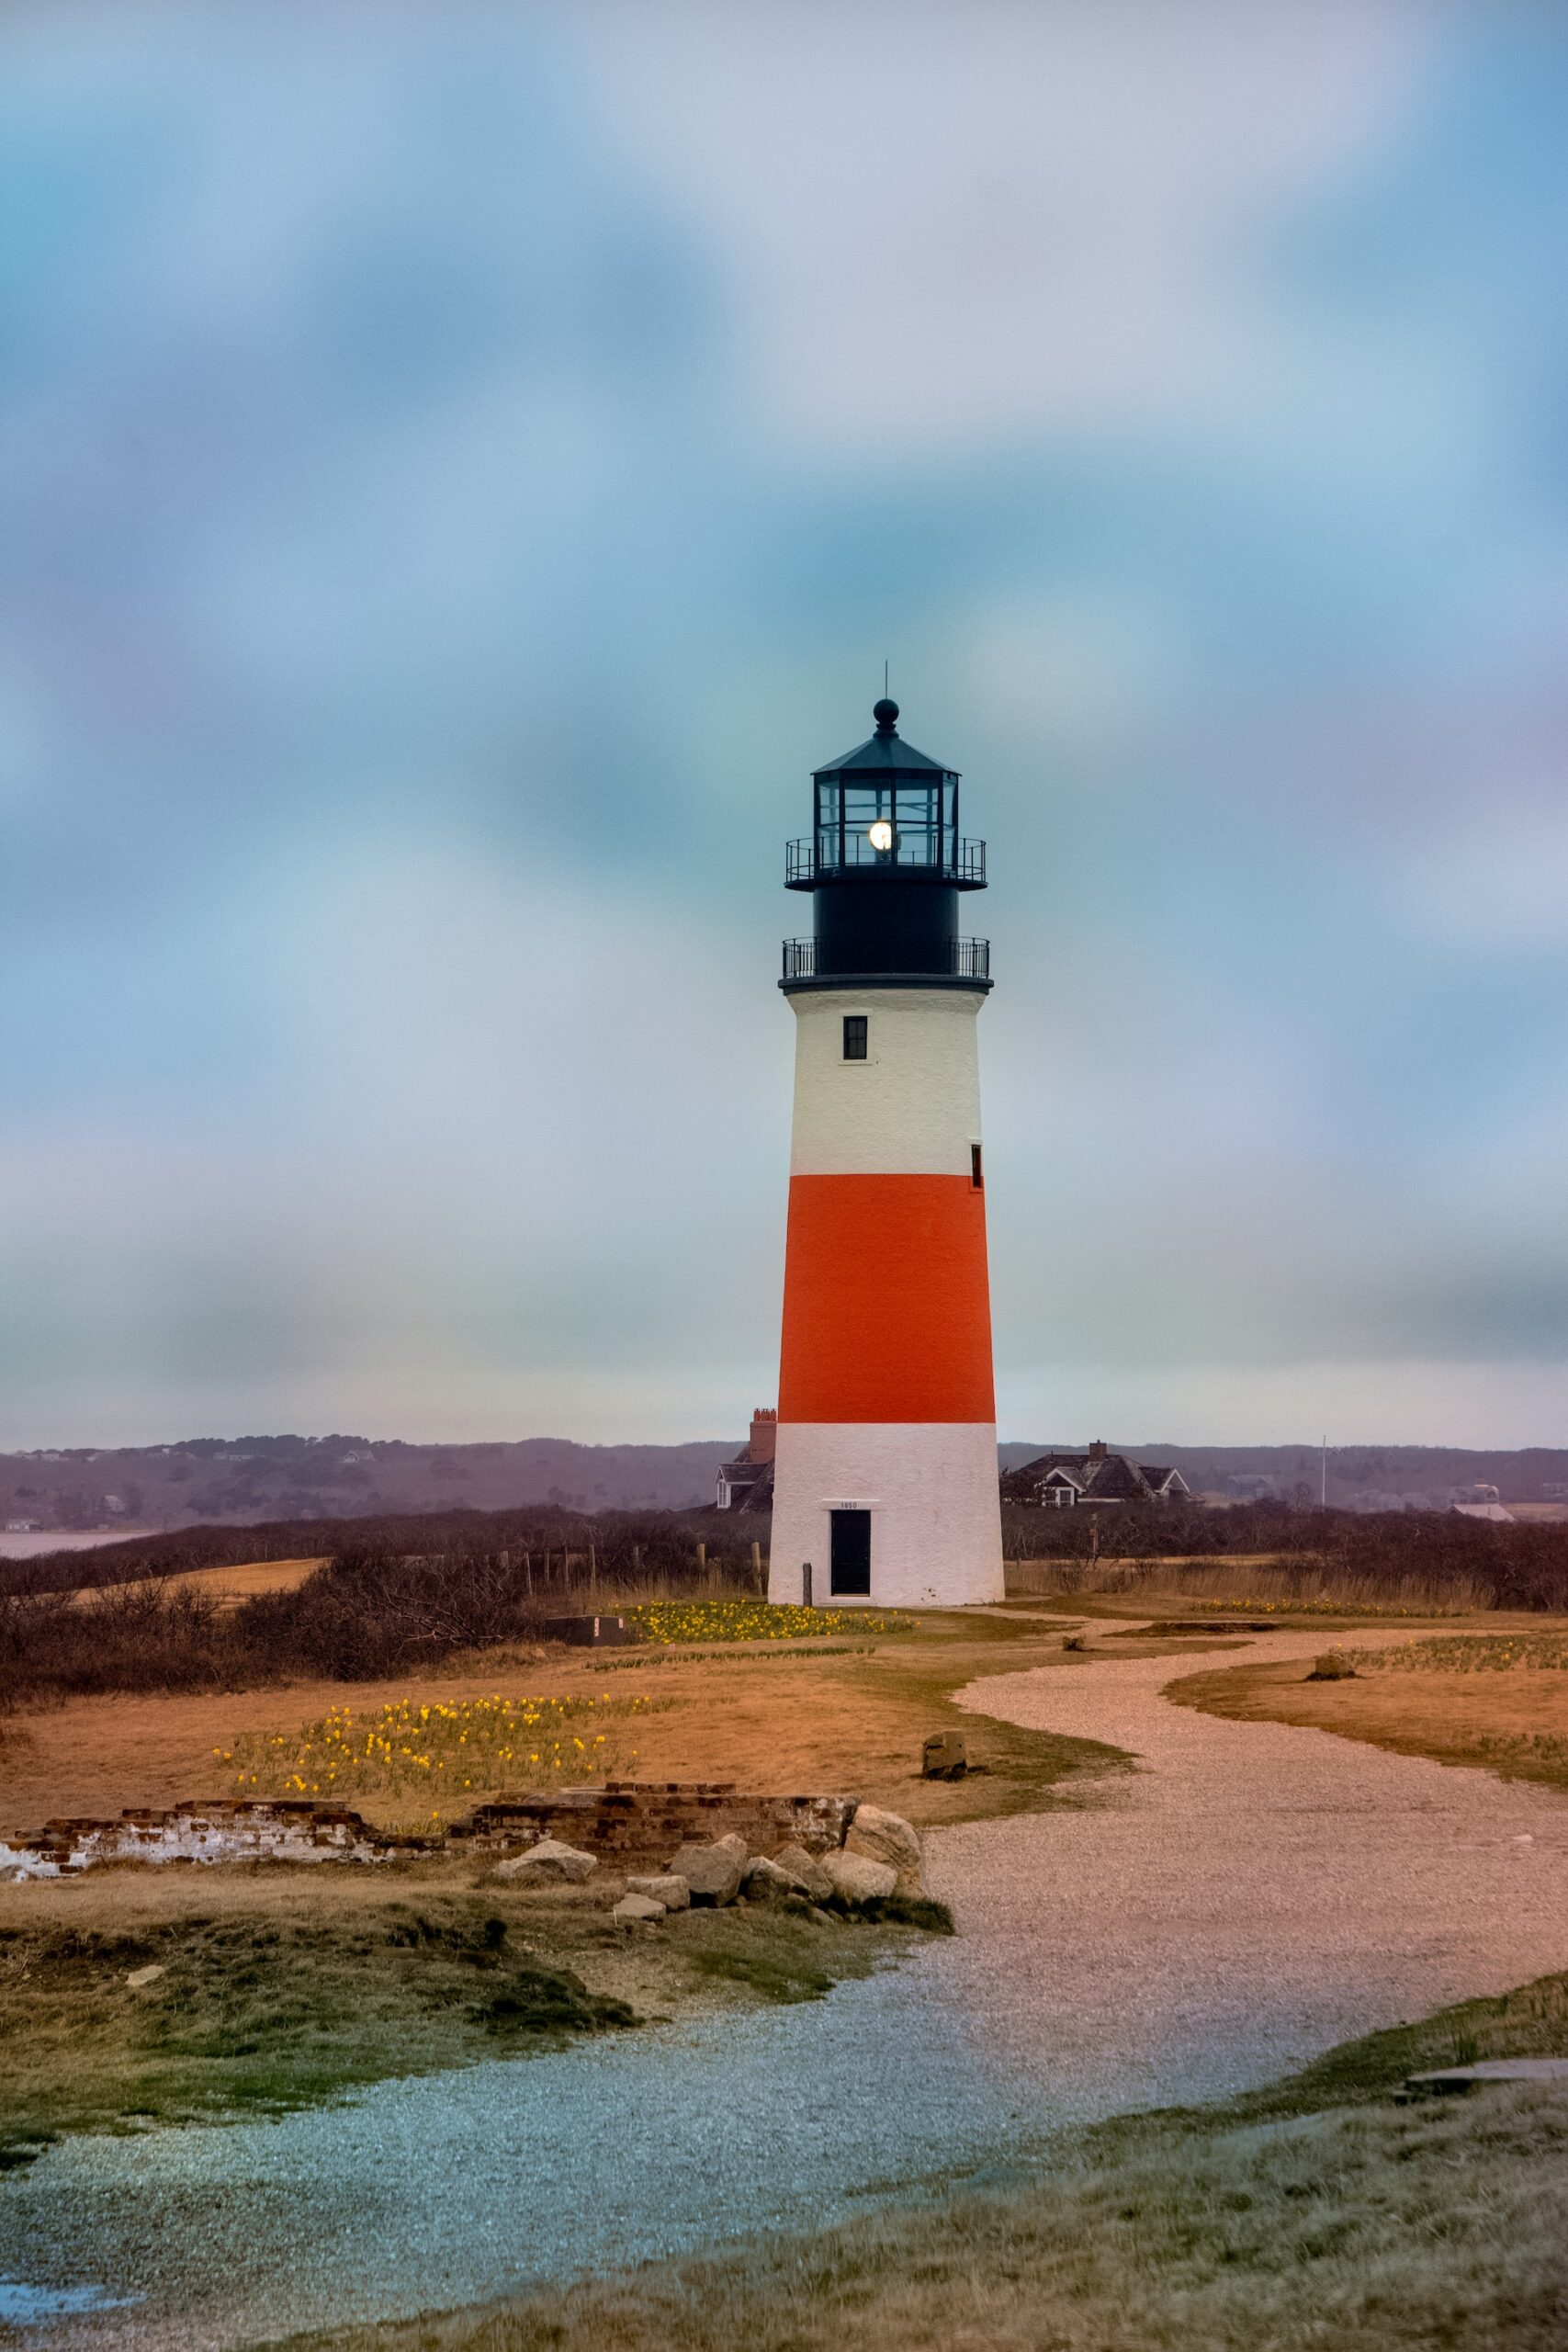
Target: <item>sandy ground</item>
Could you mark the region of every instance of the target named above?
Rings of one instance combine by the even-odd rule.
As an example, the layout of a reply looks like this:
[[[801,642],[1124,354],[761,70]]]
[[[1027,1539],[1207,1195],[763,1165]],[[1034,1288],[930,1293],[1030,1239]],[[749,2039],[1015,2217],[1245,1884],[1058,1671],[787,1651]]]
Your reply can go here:
[[[480,2300],[539,2279],[670,2252],[758,2226],[815,2227],[851,2210],[868,2187],[1015,2158],[1055,2128],[1130,2109],[1215,2097],[1264,2083],[1344,2039],[1568,1966],[1568,1798],[1299,1728],[1222,1720],[1170,1704],[1160,1692],[1182,1667],[1108,1643],[1089,1663],[988,1677],[965,1693],[977,1711],[1133,1748],[1144,1769],[1084,1782],[1076,1806],[936,1831],[929,1844],[935,1889],[956,1905],[962,1932],[897,1971],[800,2010],[620,2037],[560,2057],[377,2086],[350,2111],[314,2111],[269,2126],[70,2143],[0,2186],[0,2273],[54,2285],[92,2280],[136,2303],[38,2330],[39,2345],[225,2348],[297,2326]],[[1320,1631],[1271,1634],[1268,1655],[1313,1656]]]

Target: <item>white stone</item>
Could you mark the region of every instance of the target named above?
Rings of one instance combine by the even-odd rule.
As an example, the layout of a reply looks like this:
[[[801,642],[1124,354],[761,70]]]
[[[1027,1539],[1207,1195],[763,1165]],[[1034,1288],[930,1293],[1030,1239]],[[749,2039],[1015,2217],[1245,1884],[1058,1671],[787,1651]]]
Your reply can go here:
[[[154,1963],[146,1965],[128,1974],[125,1980],[128,1986],[138,1989],[147,1986],[160,1978],[166,1973],[164,1965]]]
[[[749,1898],[767,1900],[792,1894],[806,1894],[806,1888],[792,1873],[776,1863],[757,1856],[748,1862],[742,1883],[743,1890]]]
[[[743,1864],[729,1843],[692,1843],[682,1847],[672,1859],[669,1870],[688,1883],[692,1902],[696,1905],[717,1906],[732,1903],[739,1891]]]
[[[556,1883],[582,1883],[599,1867],[595,1857],[553,1838],[546,1837],[525,1852],[497,1864],[493,1875],[498,1880],[525,1886]]]
[[[654,1924],[667,1917],[667,1907],[663,1903],[637,1893],[628,1893],[613,1908],[612,1918],[622,1925]]]
[[[897,1872],[889,1865],[841,1849],[825,1855],[823,1863],[840,1897],[853,1904],[887,1899],[897,1891]]]
[[[819,1858],[813,1855],[798,1844],[790,1843],[782,1848],[773,1859],[774,1866],[786,1873],[798,1891],[807,1894],[814,1903],[820,1904],[833,1892],[833,1882]]]
[[[690,1907],[691,1893],[686,1880],[673,1872],[646,1876],[629,1877],[626,1882],[628,1894],[634,1894],[661,1904],[666,1910],[682,1910]]]
[[[863,1804],[857,1807],[845,1838],[845,1849],[890,1866],[896,1872],[898,1893],[913,1895],[924,1894],[923,1851],[919,1836],[906,1819],[874,1804]]]

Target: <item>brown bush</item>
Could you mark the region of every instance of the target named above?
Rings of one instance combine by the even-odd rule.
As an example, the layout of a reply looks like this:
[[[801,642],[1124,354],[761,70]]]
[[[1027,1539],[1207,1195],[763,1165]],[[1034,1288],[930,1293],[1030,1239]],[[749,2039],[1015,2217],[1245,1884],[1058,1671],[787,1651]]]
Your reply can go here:
[[[368,1680],[469,1649],[543,1636],[547,1618],[609,1600],[617,1581],[680,1589],[752,1589],[749,1536],[701,1566],[684,1514],[626,1514],[615,1524],[571,1521],[577,1550],[557,1543],[562,1513],[541,1514],[548,1542],[483,1548],[479,1538],[497,1518],[514,1526],[519,1515],[464,1513],[412,1522],[428,1546],[438,1527],[457,1535],[445,1549],[407,1553],[365,1538],[360,1526],[333,1556],[291,1590],[256,1596],[229,1611],[199,1590],[148,1573],[85,1590],[0,1594],[0,1713],[25,1703],[113,1690],[141,1691],[242,1687],[297,1677]]]
[[[1439,1589],[1448,1585],[1481,1595],[1496,1608],[1568,1610],[1568,1523],[1489,1522],[1450,1511],[1358,1512],[1265,1501],[1218,1510],[1185,1504],[1049,1510],[1003,1505],[1004,1552],[1010,1560],[1098,1563],[1179,1558],[1271,1557],[1300,1562],[1303,1586],[1317,1578],[1394,1589],[1404,1585]]]

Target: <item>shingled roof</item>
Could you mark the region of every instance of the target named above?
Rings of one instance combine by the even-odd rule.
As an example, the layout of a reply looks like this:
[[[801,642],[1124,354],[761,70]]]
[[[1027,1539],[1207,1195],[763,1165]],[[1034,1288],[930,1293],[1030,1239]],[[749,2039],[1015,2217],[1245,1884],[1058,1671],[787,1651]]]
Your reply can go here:
[[[1083,1452],[1059,1452],[1045,1453],[1002,1478],[1003,1499],[1028,1505],[1043,1502],[1046,1489],[1072,1489],[1077,1502],[1154,1502],[1189,1491],[1179,1474],[1168,1465],[1140,1465],[1128,1457],[1098,1445]]]

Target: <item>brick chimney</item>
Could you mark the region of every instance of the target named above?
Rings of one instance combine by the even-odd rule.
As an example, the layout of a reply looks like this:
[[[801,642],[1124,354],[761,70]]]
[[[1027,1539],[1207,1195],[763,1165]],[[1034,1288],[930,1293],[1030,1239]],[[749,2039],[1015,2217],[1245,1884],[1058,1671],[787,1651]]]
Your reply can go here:
[[[1108,1445],[1102,1441],[1096,1441],[1089,1443],[1088,1458],[1091,1461],[1104,1461],[1108,1455]]]
[[[773,1461],[775,1454],[777,1426],[777,1411],[773,1408],[756,1408],[752,1416],[748,1453],[750,1460],[758,1463]]]

